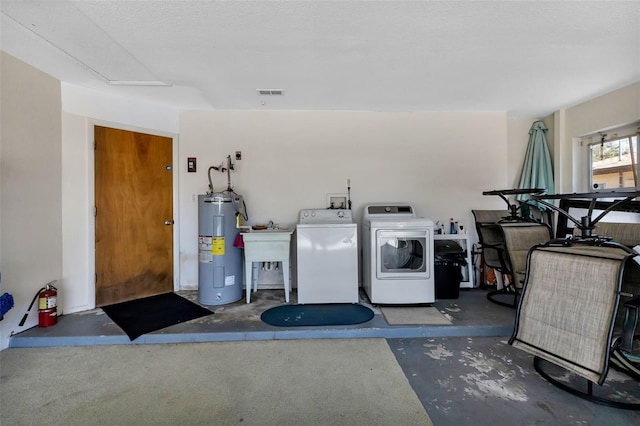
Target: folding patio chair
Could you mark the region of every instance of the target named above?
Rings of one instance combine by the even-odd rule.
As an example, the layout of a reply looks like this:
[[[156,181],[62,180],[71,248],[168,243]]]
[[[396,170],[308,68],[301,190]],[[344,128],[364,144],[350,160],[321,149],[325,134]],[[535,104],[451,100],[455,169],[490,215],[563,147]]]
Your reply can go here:
[[[633,260],[634,252],[624,245],[606,241],[570,243],[554,241],[531,249],[528,256],[526,278],[517,312],[514,332],[509,342],[513,346],[534,355],[534,367],[539,374],[551,383],[577,396],[601,404],[619,408],[639,410],[640,403],[594,395],[593,384],[602,385],[606,378],[613,356],[618,360],[613,365],[638,381],[637,366],[625,353],[630,352],[638,339],[635,330],[637,324],[640,287],[638,279],[638,266]],[[561,375],[549,373],[549,363],[586,380],[586,389],[580,389]]]

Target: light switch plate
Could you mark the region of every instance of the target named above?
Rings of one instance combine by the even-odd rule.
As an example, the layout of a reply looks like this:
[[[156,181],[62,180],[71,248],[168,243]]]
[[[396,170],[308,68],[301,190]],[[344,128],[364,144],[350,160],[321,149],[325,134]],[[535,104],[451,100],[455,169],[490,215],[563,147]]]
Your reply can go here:
[[[191,173],[196,172],[197,168],[197,161],[195,157],[188,157],[187,162],[187,172]]]

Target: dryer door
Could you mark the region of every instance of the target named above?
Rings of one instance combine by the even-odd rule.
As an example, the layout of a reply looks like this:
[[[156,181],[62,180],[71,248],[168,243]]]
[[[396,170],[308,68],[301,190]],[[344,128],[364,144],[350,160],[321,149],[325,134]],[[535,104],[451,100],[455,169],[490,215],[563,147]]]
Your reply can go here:
[[[405,229],[401,230],[376,230],[376,278],[381,279],[422,279],[430,277],[431,273],[429,262],[429,245],[430,237],[428,229]]]

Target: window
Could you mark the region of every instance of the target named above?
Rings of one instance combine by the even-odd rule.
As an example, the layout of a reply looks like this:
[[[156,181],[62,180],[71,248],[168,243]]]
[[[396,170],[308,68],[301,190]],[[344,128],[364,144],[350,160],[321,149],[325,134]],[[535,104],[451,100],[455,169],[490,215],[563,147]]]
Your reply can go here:
[[[602,141],[589,144],[590,154],[590,188],[595,191],[608,190],[619,190],[624,189],[635,190],[638,186],[637,170],[638,156],[638,135],[633,135],[621,137],[615,135],[606,141],[603,136]]]

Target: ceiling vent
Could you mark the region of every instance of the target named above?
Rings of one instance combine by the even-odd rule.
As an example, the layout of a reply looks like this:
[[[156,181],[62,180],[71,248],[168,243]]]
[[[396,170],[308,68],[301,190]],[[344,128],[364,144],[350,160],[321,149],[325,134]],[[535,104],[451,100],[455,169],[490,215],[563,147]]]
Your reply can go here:
[[[284,94],[284,90],[282,89],[257,89],[257,91],[259,95],[278,96],[283,96]]]

